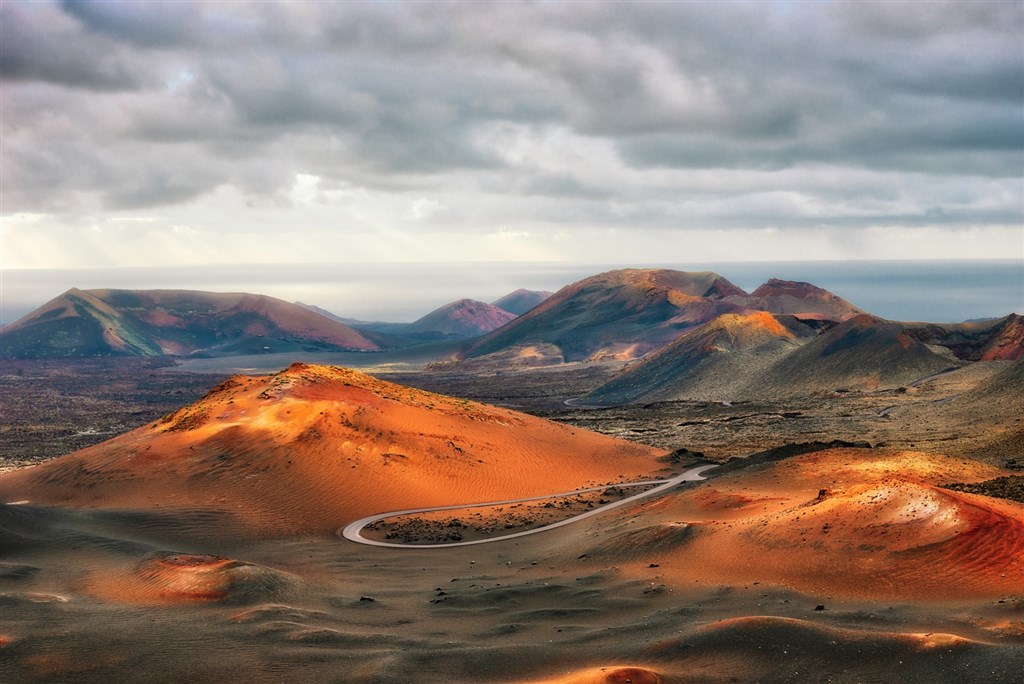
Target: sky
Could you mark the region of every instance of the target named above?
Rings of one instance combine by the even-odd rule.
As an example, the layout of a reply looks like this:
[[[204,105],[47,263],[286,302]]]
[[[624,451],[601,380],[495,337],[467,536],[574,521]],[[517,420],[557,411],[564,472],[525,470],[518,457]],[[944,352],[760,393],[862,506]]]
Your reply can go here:
[[[719,2],[462,2],[5,2],[0,5],[0,130],[2,134],[0,267],[6,270],[183,267],[252,264],[553,262],[594,264],[782,260],[1024,258],[1024,3]]]
[[[346,316],[406,321],[465,295],[488,300],[520,286],[551,290],[607,267],[666,265],[688,269],[713,268],[749,287],[766,274],[837,285],[884,307],[887,280],[860,267],[833,273],[827,261],[1024,259],[1024,3],[737,2],[63,2],[3,0],[0,17],[0,323],[9,322],[70,287],[181,288],[251,291],[318,304]],[[1022,269],[1003,265],[973,299],[935,316],[966,316],[988,297],[993,313],[1024,306]],[[936,280],[932,282],[895,313],[927,313]],[[993,294],[1007,273],[1018,283]]]

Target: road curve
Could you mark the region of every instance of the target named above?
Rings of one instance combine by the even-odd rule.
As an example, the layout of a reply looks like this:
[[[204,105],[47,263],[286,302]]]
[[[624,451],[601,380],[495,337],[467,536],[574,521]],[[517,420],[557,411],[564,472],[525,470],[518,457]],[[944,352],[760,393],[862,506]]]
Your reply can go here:
[[[506,540],[538,533],[566,525],[668,490],[683,482],[690,481],[697,481],[705,479],[702,473],[718,466],[712,464],[694,467],[671,479],[611,484],[564,492],[538,496],[498,501],[394,511],[364,517],[349,524],[338,531],[339,535],[351,541],[372,546],[407,549],[428,549],[475,545]],[[376,521],[395,516],[501,505],[531,501],[603,490],[613,487],[634,487],[656,485],[651,489],[640,493],[551,524],[529,530],[492,538],[433,544],[406,544],[374,540],[363,537],[361,533],[364,527]]]

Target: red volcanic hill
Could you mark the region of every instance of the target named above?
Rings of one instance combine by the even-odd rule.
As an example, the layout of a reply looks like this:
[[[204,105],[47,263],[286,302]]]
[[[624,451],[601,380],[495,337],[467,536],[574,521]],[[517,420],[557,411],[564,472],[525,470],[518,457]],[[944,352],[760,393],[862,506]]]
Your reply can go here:
[[[104,355],[149,356],[169,355],[258,353],[268,351],[292,351],[300,349],[335,350],[345,349],[374,350],[378,346],[358,331],[300,306],[262,295],[175,290],[81,290],[73,288],[5,328],[0,335],[0,357],[15,358],[74,357]]]
[[[653,474],[661,468],[657,450],[511,411],[392,384],[347,369],[297,364],[273,376],[231,378],[194,405],[108,441],[36,467],[0,474],[0,489],[6,502],[21,500],[44,505],[70,505],[80,508],[219,511],[234,517],[238,527],[224,534],[286,535],[305,532],[328,533],[367,514],[417,507],[440,506],[534,496]]]
[[[735,399],[743,391],[751,376],[763,372],[781,358],[797,349],[806,339],[818,335],[815,329],[792,316],[778,316],[763,312],[747,314],[725,314],[700,327],[685,333],[669,345],[628,367],[611,380],[582,398],[582,403],[593,405],[619,405],[642,400],[646,402],[686,398],[719,401]]]
[[[907,333],[916,339],[923,342],[947,347],[959,358],[972,361],[1018,360],[1024,357],[1024,317],[1015,313],[998,319],[955,324],[908,324]]]
[[[998,322],[993,328],[993,333],[982,349],[980,359],[984,361],[997,360],[1018,360],[1024,358],[1024,316],[1016,314],[1011,314]]]
[[[628,548],[633,572],[644,573],[651,562],[659,564],[666,579],[684,584],[729,584],[753,582],[780,585],[816,595],[937,600],[1004,596],[1018,593],[1024,584],[1024,505],[1006,500],[951,491],[941,485],[951,482],[977,482],[1008,474],[1002,470],[973,461],[917,452],[881,453],[865,450],[841,449],[816,452],[723,475],[702,487],[686,490],[643,505],[638,519],[637,510],[603,524],[608,536],[597,548],[580,545],[567,552],[597,554]],[[644,520],[649,526],[638,529],[636,520]]]
[[[421,333],[437,333],[457,337],[468,338],[477,337],[500,327],[517,317],[516,315],[497,306],[469,299],[462,299],[443,306],[404,327],[404,332]]]
[[[502,328],[483,337],[469,346],[464,356],[470,358],[529,349],[544,349],[546,354],[559,360],[574,361],[606,357],[633,358],[665,345],[687,329],[695,327],[723,313],[741,310],[742,306],[729,302],[728,298],[746,295],[742,290],[717,274],[709,272],[689,273],[659,269],[626,269],[603,273],[567,286],[534,308]]]
[[[550,297],[553,293],[545,291],[534,291],[520,288],[491,303],[495,306],[518,316],[525,313]]]
[[[795,314],[807,318],[814,317],[837,321],[843,321],[864,312],[847,301],[828,291],[808,283],[782,280],[772,278],[753,292],[739,300],[748,308],[779,314]]]

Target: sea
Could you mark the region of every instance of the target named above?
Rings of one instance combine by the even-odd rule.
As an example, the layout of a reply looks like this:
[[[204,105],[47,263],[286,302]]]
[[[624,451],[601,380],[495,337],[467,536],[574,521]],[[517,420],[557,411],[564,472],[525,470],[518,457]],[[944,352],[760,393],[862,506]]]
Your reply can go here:
[[[513,262],[269,264],[151,268],[57,269],[5,269],[0,280],[0,324],[10,323],[70,288],[181,289],[252,292],[317,305],[339,316],[367,321],[409,322],[448,302],[463,298],[492,301],[518,288],[553,291],[591,275],[617,268],[668,268],[690,271],[715,271],[749,292],[770,278],[811,282],[878,316],[901,321],[955,322],[1004,316],[1012,312],[1024,313],[1024,258],[1003,260],[893,261],[692,262],[583,264],[558,262]]]

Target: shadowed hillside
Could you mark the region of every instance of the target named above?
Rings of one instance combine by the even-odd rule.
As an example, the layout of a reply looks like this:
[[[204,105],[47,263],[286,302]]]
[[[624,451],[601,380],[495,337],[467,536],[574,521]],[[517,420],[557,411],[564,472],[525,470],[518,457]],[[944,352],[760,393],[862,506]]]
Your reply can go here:
[[[908,335],[903,324],[884,320],[868,315],[859,315],[824,333],[783,358],[750,384],[751,391],[763,392],[765,396],[779,395],[788,396],[840,389],[871,389],[904,385],[924,377],[957,366],[955,360],[941,356]]]
[[[955,324],[907,324],[907,333],[915,339],[926,343],[947,347],[959,358],[971,361],[1015,360],[1024,358],[1024,317],[1016,313],[998,319]]]
[[[777,316],[764,312],[749,314],[725,314],[702,326],[685,334],[669,345],[628,367],[610,381],[583,397],[582,403],[593,405],[618,405],[640,401],[648,402],[683,398],[722,401],[735,399],[747,385],[751,376],[763,372],[782,357],[792,352],[808,338],[818,335],[815,328],[791,316]]]

